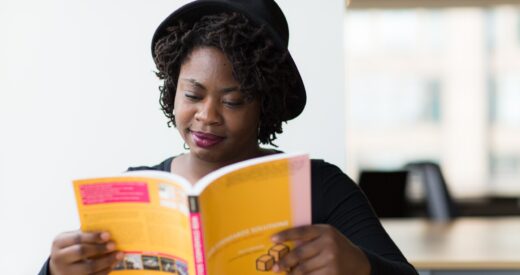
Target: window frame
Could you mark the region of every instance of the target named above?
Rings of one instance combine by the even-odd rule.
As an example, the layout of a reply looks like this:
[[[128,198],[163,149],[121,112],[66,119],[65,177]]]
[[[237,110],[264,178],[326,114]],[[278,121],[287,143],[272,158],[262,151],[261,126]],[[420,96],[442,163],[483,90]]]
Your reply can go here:
[[[487,0],[345,0],[345,4],[348,9],[391,9],[414,8],[441,8],[464,7],[485,7],[511,4],[516,5],[520,4],[520,0],[495,0],[491,1]]]

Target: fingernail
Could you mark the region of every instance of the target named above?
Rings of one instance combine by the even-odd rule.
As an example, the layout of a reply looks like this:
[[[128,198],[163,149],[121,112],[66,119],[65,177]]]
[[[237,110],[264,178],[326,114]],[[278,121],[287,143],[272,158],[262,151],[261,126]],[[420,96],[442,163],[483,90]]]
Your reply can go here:
[[[124,253],[120,252],[119,251],[116,255],[116,259],[118,260],[122,260],[124,257]]]
[[[105,240],[106,241],[110,239],[110,234],[107,232],[102,232],[100,236],[102,240]]]
[[[106,247],[108,251],[112,251],[115,250],[116,246],[115,243],[111,242],[107,244]]]
[[[279,242],[279,238],[280,239],[278,235],[275,235],[271,237],[271,241],[274,242]]]
[[[279,266],[277,265],[279,264],[275,264],[272,269],[273,272],[279,272],[280,270]]]

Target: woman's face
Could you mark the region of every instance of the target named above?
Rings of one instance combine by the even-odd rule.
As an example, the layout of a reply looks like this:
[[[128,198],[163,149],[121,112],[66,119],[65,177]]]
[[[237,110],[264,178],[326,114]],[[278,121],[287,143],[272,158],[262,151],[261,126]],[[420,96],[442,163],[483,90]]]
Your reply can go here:
[[[213,47],[202,47],[193,50],[181,66],[176,92],[174,108],[176,125],[184,141],[191,149],[192,154],[202,160],[225,164],[242,160],[253,156],[258,150],[257,140],[260,110],[258,100],[246,100],[240,89],[239,84],[232,74],[232,65],[224,53]]]

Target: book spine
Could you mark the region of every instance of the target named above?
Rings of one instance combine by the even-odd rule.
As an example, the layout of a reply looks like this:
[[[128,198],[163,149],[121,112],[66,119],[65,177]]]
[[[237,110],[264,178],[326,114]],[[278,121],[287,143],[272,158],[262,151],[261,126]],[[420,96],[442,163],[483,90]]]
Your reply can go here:
[[[190,221],[192,234],[193,248],[194,254],[196,275],[207,275],[206,270],[204,249],[203,234],[198,201],[198,197],[194,196],[190,196],[189,199],[190,217]]]

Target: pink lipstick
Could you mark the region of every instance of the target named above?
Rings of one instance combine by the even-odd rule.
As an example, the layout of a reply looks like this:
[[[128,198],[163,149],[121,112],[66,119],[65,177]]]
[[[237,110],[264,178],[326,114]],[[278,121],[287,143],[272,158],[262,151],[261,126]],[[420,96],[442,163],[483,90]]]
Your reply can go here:
[[[201,132],[191,131],[192,138],[197,146],[203,148],[208,148],[213,146],[219,143],[223,140],[224,140],[224,137],[219,136],[207,133]]]

